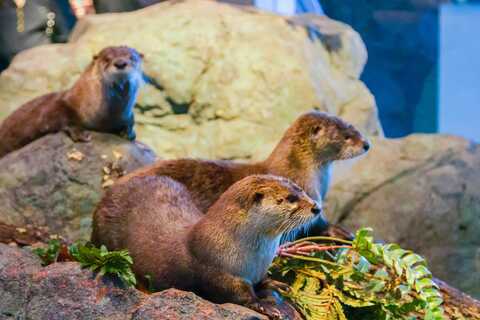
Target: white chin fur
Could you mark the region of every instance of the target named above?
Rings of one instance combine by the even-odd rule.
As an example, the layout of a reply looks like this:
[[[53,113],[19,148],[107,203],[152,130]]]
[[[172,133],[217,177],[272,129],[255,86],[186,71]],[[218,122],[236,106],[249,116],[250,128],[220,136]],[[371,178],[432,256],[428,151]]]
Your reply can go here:
[[[106,77],[107,82],[113,84],[113,83],[121,85],[127,82],[138,82],[141,78],[138,71],[132,68],[130,68],[126,70],[109,72],[107,76]]]

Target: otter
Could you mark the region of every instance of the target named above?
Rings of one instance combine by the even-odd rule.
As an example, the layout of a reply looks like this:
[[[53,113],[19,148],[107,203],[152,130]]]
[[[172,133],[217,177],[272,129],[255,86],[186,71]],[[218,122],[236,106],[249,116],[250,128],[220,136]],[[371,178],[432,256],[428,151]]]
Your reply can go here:
[[[88,141],[92,138],[85,130],[90,130],[123,135],[130,140],[135,139],[133,110],[139,87],[142,82],[142,55],[134,49],[124,46],[105,48],[97,55],[70,89],[64,91],[51,93],[36,98],[23,105],[4,120],[0,127],[0,157],[18,149],[47,134],[64,131],[75,141]]]
[[[164,176],[134,176],[128,184],[116,184],[107,192],[111,195],[102,199],[93,219],[92,242],[97,245],[105,245],[109,250],[127,249],[133,259],[133,270],[141,283],[153,285],[156,291],[172,287],[193,292],[216,303],[234,303],[243,305],[270,316],[279,315],[272,305],[258,297],[253,286],[262,283],[278,248],[281,235],[310,222],[316,217],[322,218],[321,207],[298,186],[285,178],[268,175],[251,175],[236,182],[226,190],[204,215],[194,204],[190,194],[183,184]]]
[[[286,177],[298,184],[313,199],[319,201],[323,200],[328,189],[330,170],[333,161],[353,158],[367,152],[370,146],[368,142],[358,130],[338,117],[317,111],[313,111],[301,114],[287,130],[283,137],[267,159],[263,161],[249,164],[230,161],[215,161],[191,159],[161,160],[149,166],[138,169],[119,179],[116,183],[127,183],[131,178],[149,175],[168,176],[184,185],[192,195],[193,201],[203,213],[216,201],[225,190],[235,182],[249,175],[256,174],[270,174]],[[291,236],[301,237],[307,234],[318,234],[326,232],[327,226],[320,222],[311,225],[310,230],[300,230]],[[333,227],[330,233],[349,234],[338,227]]]

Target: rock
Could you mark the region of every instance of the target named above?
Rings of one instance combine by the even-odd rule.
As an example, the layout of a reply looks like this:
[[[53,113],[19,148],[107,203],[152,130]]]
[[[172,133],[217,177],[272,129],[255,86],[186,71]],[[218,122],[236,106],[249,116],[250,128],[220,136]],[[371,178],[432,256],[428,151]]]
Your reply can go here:
[[[108,185],[123,171],[128,172],[155,161],[155,155],[150,149],[139,143],[133,143],[113,135],[92,133],[92,141],[88,143],[75,143],[63,133],[46,136],[0,159],[0,222],[21,226],[29,224],[48,226],[51,233],[58,233],[71,239],[88,238],[90,233],[91,214],[103,193],[102,185]]]
[[[62,263],[56,263],[43,268],[34,274],[25,308],[25,317],[29,319],[49,319],[53,320],[70,319],[119,319],[129,319],[128,314],[132,312],[144,298],[144,294],[133,288],[128,289],[120,288],[112,281],[107,278],[98,277],[90,271],[81,269],[79,264],[74,262],[66,262]]]
[[[6,245],[0,243],[0,319],[21,319],[25,317],[23,311],[28,299],[30,282],[32,282],[32,275],[40,270],[41,266],[40,261],[37,257],[30,252]]]
[[[107,277],[101,277],[86,269],[81,269],[78,263],[72,262],[56,263],[42,268],[40,262],[29,250],[0,244],[0,319],[58,320],[63,319],[75,320],[104,319],[114,320],[141,319],[210,319],[214,320],[245,319],[267,319],[261,315],[244,307],[229,304],[217,305],[198,297],[192,293],[171,289],[150,295],[145,294],[133,288],[122,288],[119,282]]]
[[[365,157],[354,163],[351,168],[338,168],[333,187],[327,198],[327,214],[332,221],[339,223],[352,231],[362,227],[372,227],[377,237],[389,242],[395,242],[427,257],[430,268],[435,276],[460,289],[476,297],[480,297],[480,238],[478,232],[480,228],[480,146],[459,137],[435,135],[413,135],[406,138],[393,140],[376,139],[372,141],[373,148]]]
[[[0,75],[0,120],[23,103],[41,94],[70,87],[90,61],[94,53],[109,45],[125,44],[136,48],[145,54],[144,70],[156,85],[145,85],[141,92],[136,110],[138,138],[166,158],[190,156],[195,157],[231,159],[263,159],[273,148],[285,130],[299,114],[314,107],[340,115],[370,135],[381,135],[374,98],[358,78],[366,61],[366,50],[358,34],[348,26],[323,17],[300,16],[291,19],[259,11],[249,7],[241,7],[204,0],[164,2],[135,12],[87,16],[78,23],[68,44],[37,47],[19,54],[8,69]]]
[[[193,293],[181,291],[173,289],[169,289],[152,295],[146,299],[138,309],[133,313],[132,320],[169,319],[173,320],[177,319],[182,320],[196,319],[194,320],[227,319],[260,320],[266,320],[268,318],[244,307],[232,304],[217,305],[200,298]]]

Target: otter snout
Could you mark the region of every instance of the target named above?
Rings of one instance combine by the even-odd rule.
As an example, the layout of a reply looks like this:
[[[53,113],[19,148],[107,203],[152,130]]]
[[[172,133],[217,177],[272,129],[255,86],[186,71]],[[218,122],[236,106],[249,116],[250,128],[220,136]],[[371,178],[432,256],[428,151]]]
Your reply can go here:
[[[314,215],[317,215],[321,213],[322,211],[322,209],[315,204],[312,208],[311,211]]]
[[[113,61],[113,65],[119,70],[123,70],[129,65],[129,61],[125,58],[121,57],[119,58],[118,58]]]
[[[363,143],[363,148],[366,153],[370,148],[370,143],[368,141],[364,140]]]

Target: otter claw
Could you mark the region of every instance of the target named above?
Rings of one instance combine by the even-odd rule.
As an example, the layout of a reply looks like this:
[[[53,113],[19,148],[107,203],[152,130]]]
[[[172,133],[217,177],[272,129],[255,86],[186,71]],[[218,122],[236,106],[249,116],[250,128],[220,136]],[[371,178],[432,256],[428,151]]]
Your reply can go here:
[[[277,320],[284,320],[285,318],[279,310],[274,307],[275,306],[270,303],[266,303],[258,302],[247,306],[251,309],[265,315],[270,319]]]
[[[272,279],[265,279],[260,285],[260,289],[263,290],[267,289],[268,290],[272,290],[280,292],[282,291],[287,292],[289,292],[291,288],[290,287],[289,285]]]
[[[92,139],[92,135],[88,132],[78,128],[74,128],[69,127],[65,128],[65,131],[72,140],[72,141],[77,142],[90,142]]]

